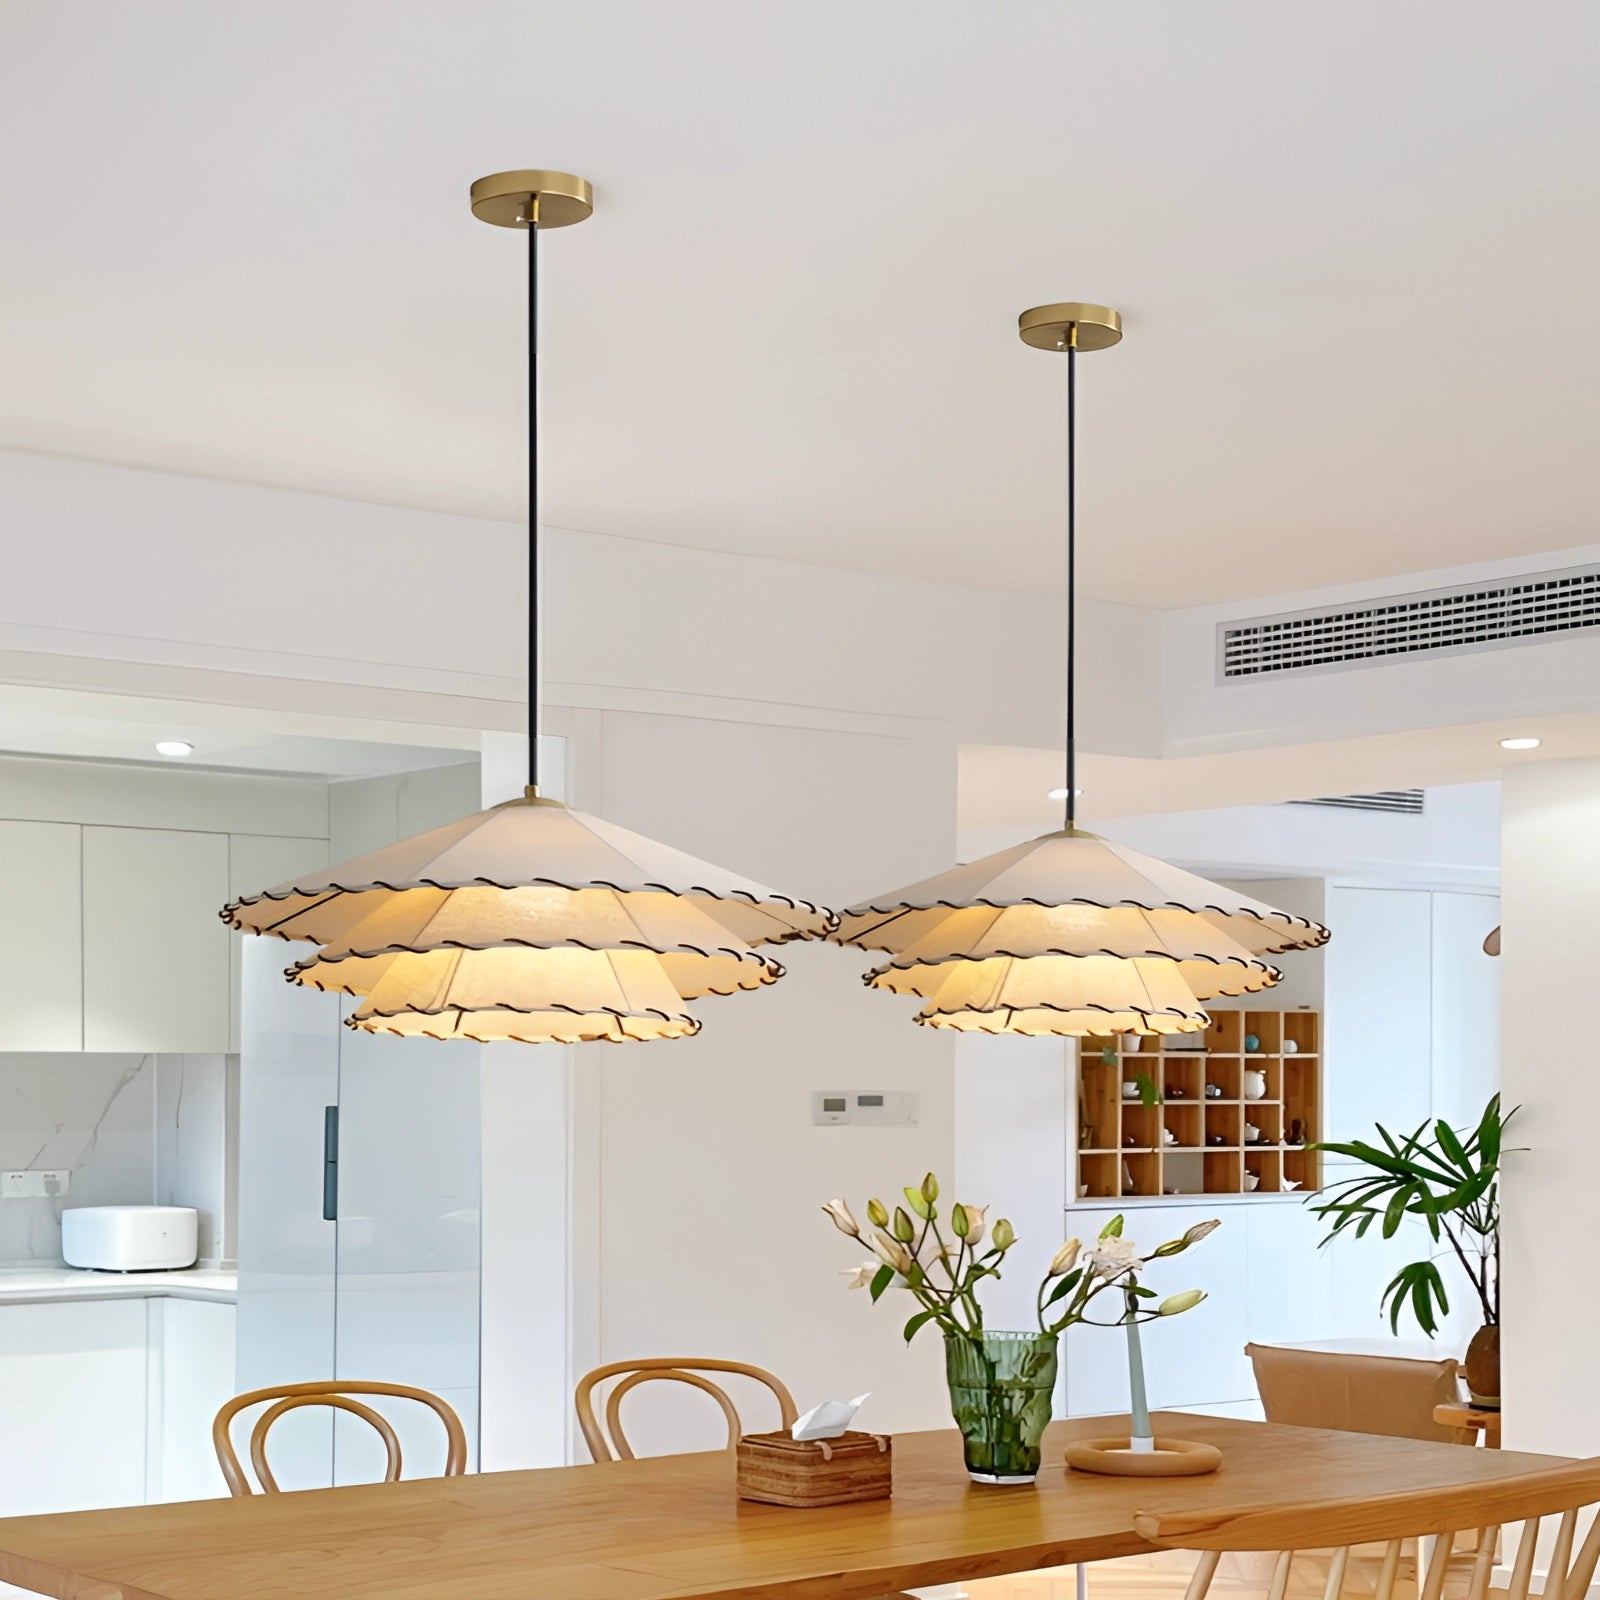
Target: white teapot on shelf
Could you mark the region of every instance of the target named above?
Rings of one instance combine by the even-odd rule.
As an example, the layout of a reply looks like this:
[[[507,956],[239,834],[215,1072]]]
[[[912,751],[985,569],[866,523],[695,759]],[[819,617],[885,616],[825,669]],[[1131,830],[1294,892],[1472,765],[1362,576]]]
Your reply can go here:
[[[1259,1100],[1265,1097],[1267,1089],[1267,1080],[1264,1072],[1258,1069],[1245,1068],[1242,1077],[1242,1091],[1244,1100]]]

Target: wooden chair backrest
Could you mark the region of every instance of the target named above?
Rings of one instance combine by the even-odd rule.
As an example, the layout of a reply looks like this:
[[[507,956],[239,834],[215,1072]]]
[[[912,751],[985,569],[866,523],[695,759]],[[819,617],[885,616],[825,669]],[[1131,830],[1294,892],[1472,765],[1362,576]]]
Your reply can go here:
[[[791,1394],[779,1379],[765,1370],[742,1363],[713,1359],[648,1358],[604,1364],[585,1375],[576,1387],[575,1404],[579,1423],[594,1461],[636,1458],[622,1430],[620,1411],[622,1399],[640,1384],[652,1381],[680,1382],[710,1395],[719,1404],[728,1425],[727,1449],[732,1450],[744,1429],[736,1407],[724,1389],[701,1374],[713,1372],[739,1375],[760,1382],[777,1398],[783,1428],[791,1426],[799,1415]],[[607,1397],[603,1428],[595,1410],[595,1389],[614,1377],[619,1379]]]
[[[1509,1589],[1495,1592],[1512,1600],[1527,1600],[1542,1519],[1558,1518],[1543,1591],[1544,1600],[1584,1600],[1600,1556],[1600,1516],[1594,1519],[1575,1557],[1573,1552],[1580,1510],[1600,1504],[1600,1458],[1475,1484],[1310,1504],[1284,1504],[1201,1511],[1135,1514],[1135,1530],[1153,1545],[1202,1552],[1185,1600],[1205,1600],[1222,1553],[1277,1552],[1268,1592],[1269,1600],[1284,1600],[1294,1556],[1304,1551],[1333,1551],[1325,1588],[1326,1600],[1338,1599],[1351,1546],[1383,1542],[1385,1547],[1373,1600],[1392,1600],[1404,1541],[1432,1539],[1432,1557],[1419,1583],[1418,1600],[1441,1600],[1455,1534],[1470,1531],[1478,1533],[1467,1600],[1487,1600],[1498,1535],[1503,1526],[1521,1524]]]
[[[412,1400],[433,1409],[444,1425],[447,1444],[444,1477],[463,1475],[466,1469],[467,1441],[460,1419],[450,1405],[427,1390],[395,1384],[355,1380],[290,1384],[260,1389],[234,1396],[218,1411],[211,1434],[223,1475],[233,1496],[248,1496],[255,1493],[234,1449],[231,1436],[232,1421],[241,1412],[264,1402],[271,1402],[251,1430],[249,1449],[251,1462],[264,1492],[278,1493],[278,1485],[268,1465],[266,1454],[267,1435],[275,1422],[286,1413],[304,1406],[323,1406],[348,1412],[370,1424],[383,1440],[387,1458],[384,1482],[399,1481],[403,1462],[399,1441],[392,1424],[376,1409],[350,1397],[357,1394]]]
[[[1472,1430],[1442,1425],[1434,1421],[1435,1405],[1461,1400],[1456,1360],[1448,1358],[1437,1361],[1249,1344],[1244,1352],[1250,1357],[1267,1422],[1462,1444],[1473,1443]]]

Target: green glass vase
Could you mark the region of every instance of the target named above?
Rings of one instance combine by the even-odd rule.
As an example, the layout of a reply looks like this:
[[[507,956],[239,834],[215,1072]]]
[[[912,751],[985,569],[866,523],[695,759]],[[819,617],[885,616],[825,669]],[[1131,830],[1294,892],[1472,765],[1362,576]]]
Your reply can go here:
[[[1023,1484],[1032,1482],[1040,1469],[1042,1436],[1052,1416],[1052,1399],[1058,1371],[1059,1336],[1045,1333],[986,1331],[973,1336],[945,1335],[946,1367],[953,1416],[963,1436],[966,1467],[973,1481],[985,1484]]]

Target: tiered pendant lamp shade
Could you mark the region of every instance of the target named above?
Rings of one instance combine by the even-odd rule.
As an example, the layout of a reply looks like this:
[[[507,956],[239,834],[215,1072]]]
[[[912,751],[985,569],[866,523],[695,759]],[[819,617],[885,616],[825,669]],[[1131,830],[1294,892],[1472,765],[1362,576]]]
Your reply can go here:
[[[243,900],[224,912],[234,928],[322,946],[288,971],[296,984],[366,997],[350,1021],[370,1030],[444,1038],[569,1042],[683,1037],[699,1030],[682,1001],[761,987],[784,974],[780,964],[754,947],[825,934],[836,920],[822,907],[783,896],[667,846],[546,799],[523,798]]]
[[[827,932],[832,915],[552,801],[525,798],[235,903],[223,915],[238,930],[319,944],[323,948],[290,968],[287,977],[304,986],[365,997],[349,1020],[352,1026],[404,1035],[531,1042],[633,1041],[690,1036],[700,1028],[683,1001],[762,987],[784,974],[782,965],[753,947]]]
[[[1328,930],[1076,827],[1075,536],[1076,356],[1080,350],[1107,349],[1121,338],[1121,317],[1109,308],[1072,302],[1025,312],[1018,325],[1025,344],[1068,354],[1067,507],[1068,607],[1066,827],[869,901],[844,912],[832,939],[892,957],[864,975],[868,986],[925,1000],[915,1020],[930,1027],[997,1034],[1096,1036],[1124,1033],[1191,1033],[1208,1027],[1203,1001],[1254,994],[1278,982],[1282,974],[1262,957],[1317,946],[1328,939]]]
[[[928,1000],[916,1019],[929,1025],[970,1031],[1096,1035],[1123,1032],[1189,1032],[1204,1029],[1208,1019],[1200,1001],[1255,993],[1277,982],[1282,974],[1262,956],[1321,944],[1327,930],[1127,848],[1076,829],[1045,835],[845,911],[835,939],[893,956],[865,976],[869,986]]]
[[[236,929],[320,946],[286,973],[292,983],[361,998],[347,1022],[365,1031],[487,1042],[646,1041],[691,1036],[701,1027],[683,1002],[759,988],[783,976],[783,967],[757,947],[826,935],[838,920],[820,905],[780,894],[660,843],[537,795],[538,656],[536,587],[529,614],[530,780],[525,796],[354,860],[233,902],[221,914]],[[539,231],[585,220],[592,206],[588,183],[565,174],[532,171],[496,175],[473,186],[474,214],[496,225],[526,228],[529,236],[530,582],[537,576],[536,246]]]

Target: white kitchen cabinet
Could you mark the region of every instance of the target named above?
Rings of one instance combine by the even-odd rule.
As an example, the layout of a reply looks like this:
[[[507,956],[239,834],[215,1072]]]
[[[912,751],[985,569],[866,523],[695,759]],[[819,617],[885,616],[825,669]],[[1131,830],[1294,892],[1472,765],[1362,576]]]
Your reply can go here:
[[[76,1051],[82,1049],[82,967],[81,828],[72,824],[0,820],[0,901],[6,908],[0,931],[0,1051]]]
[[[1329,889],[1327,921],[1336,934],[1325,950],[1325,1003],[1324,1124],[1328,1140],[1371,1139],[1375,1122],[1397,1133],[1408,1133],[1429,1118],[1432,1104],[1432,895],[1425,891],[1334,887]],[[1324,1178],[1331,1182],[1337,1172],[1328,1169]]]
[[[235,1378],[235,1305],[173,1297],[149,1301],[150,1381],[150,1426],[149,1499],[153,1502],[175,1502],[226,1496],[228,1492],[211,1441],[210,1427],[219,1408],[237,1392]]]
[[[145,1497],[146,1449],[146,1301],[133,1300],[0,1305],[0,1517],[142,1504]]]
[[[217,916],[229,893],[229,839],[223,834],[90,826],[83,829],[83,958],[84,1050],[92,1052],[226,1052],[230,1040],[230,932]]]
[[[1442,892],[1433,894],[1432,991],[1432,1052],[1433,1114],[1458,1127],[1477,1124],[1486,1102],[1499,1088],[1499,963],[1482,951],[1483,938],[1500,923],[1499,898],[1480,894]]]
[[[229,837],[228,901],[271,888],[300,874],[325,868],[328,863],[328,841],[320,838],[236,834]],[[229,932],[229,991],[231,995],[228,1050],[237,1053],[240,1049],[240,999],[242,976],[242,951],[246,935]],[[281,950],[288,953],[289,945],[281,945]]]

